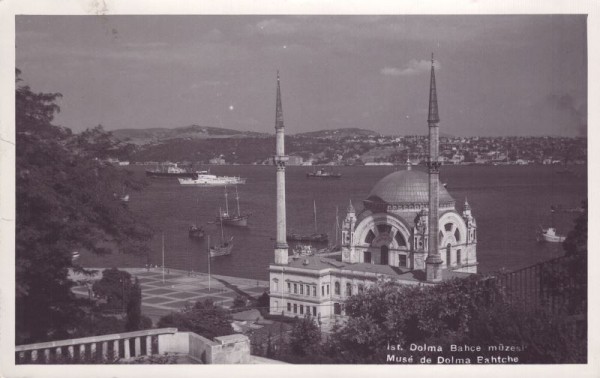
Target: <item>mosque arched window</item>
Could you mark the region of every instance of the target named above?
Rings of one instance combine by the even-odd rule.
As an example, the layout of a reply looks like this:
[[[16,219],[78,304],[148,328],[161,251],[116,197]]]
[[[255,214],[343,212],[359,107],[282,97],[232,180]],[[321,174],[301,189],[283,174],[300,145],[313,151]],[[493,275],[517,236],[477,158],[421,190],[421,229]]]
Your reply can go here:
[[[366,237],[365,238],[365,243],[367,244],[371,244],[371,243],[375,238],[375,232],[374,234],[373,230],[369,230],[369,231]]]
[[[395,236],[394,237],[395,240],[399,247],[400,246],[405,247],[407,244],[403,236],[400,232],[396,232]]]
[[[336,281],[334,285],[334,294],[336,295],[340,295],[340,283]]]
[[[446,266],[449,267],[451,266],[451,244],[447,244],[446,251]]]
[[[460,241],[460,232],[458,228],[457,227],[454,233],[455,240],[458,242]]]
[[[387,224],[379,224],[378,226],[377,224],[377,229],[380,234],[387,233],[389,233],[391,230],[391,226]]]
[[[453,224],[451,223],[446,223],[444,226],[445,230],[447,231],[451,231],[452,229]]]
[[[389,250],[388,246],[384,245],[382,245],[380,251],[380,261],[381,265],[386,265],[388,264],[388,260]]]

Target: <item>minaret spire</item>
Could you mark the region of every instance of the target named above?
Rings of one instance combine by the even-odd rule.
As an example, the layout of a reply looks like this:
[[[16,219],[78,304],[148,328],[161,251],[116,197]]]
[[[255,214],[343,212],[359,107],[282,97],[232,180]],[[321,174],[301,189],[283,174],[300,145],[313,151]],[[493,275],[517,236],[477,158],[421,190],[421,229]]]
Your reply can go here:
[[[275,128],[277,129],[284,128],[284,124],[282,107],[281,98],[280,81],[279,70],[277,70],[277,85],[276,106],[276,121]]]
[[[438,110],[438,105],[437,98],[435,77],[433,53],[432,52],[431,65],[432,63],[431,70],[430,91],[429,100],[428,123],[438,123],[440,122]]]
[[[429,156],[427,164],[429,171],[429,205],[428,228],[428,255],[426,259],[426,279],[430,282],[440,282],[442,279],[442,261],[439,250],[439,171],[441,164],[439,160],[439,119],[435,78],[434,60],[432,52],[432,60],[429,101],[428,123],[429,129]]]
[[[285,188],[285,164],[288,159],[285,155],[284,142],[284,126],[281,96],[279,71],[277,71],[276,106],[276,117],[275,121],[276,139],[276,153],[273,159],[274,164],[276,167],[276,184],[277,188],[276,213],[276,225],[275,264],[282,265],[288,264],[288,246],[286,240],[286,211]]]

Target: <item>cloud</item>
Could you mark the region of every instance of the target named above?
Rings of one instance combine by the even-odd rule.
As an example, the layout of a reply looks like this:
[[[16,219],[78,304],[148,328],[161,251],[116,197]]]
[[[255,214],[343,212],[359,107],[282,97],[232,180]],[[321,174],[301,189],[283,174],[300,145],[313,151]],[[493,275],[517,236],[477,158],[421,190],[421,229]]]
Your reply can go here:
[[[585,102],[578,103],[572,95],[568,93],[563,93],[561,94],[552,94],[547,96],[545,100],[550,112],[554,111],[555,115],[551,113],[552,118],[557,120],[563,124],[561,126],[575,130],[580,136],[587,136],[587,103]]]
[[[385,67],[380,71],[382,75],[391,76],[412,76],[417,75],[423,73],[429,72],[432,63],[428,60],[421,60],[411,59],[408,63],[404,68],[388,67],[390,66]],[[438,61],[435,61],[434,66],[438,71],[441,67]]]

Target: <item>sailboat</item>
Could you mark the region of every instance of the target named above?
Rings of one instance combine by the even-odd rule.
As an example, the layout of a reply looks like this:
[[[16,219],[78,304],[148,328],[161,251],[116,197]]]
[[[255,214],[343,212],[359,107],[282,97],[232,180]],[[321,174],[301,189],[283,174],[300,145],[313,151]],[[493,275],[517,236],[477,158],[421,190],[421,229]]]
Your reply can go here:
[[[326,243],[328,240],[328,235],[325,233],[318,233],[317,224],[316,205],[316,201],[313,201],[313,208],[315,231],[313,234],[305,235],[307,234],[299,234],[295,233],[289,234],[286,236],[287,241],[316,242],[317,243]]]
[[[538,234],[536,238],[538,242],[549,242],[560,243],[565,241],[566,237],[558,234],[554,225],[554,214],[556,210],[554,206],[551,206],[551,226],[547,228],[543,228],[541,225]]]
[[[220,221],[221,233],[221,241],[220,245],[216,246],[210,246],[209,251],[210,257],[222,256],[226,255],[230,255],[233,247],[233,236],[229,237],[229,239],[225,242],[223,227],[223,223],[224,222]],[[220,215],[222,213],[221,209],[218,210]]]
[[[228,201],[228,196],[226,186],[225,189],[225,202],[226,208],[224,212],[220,211],[219,215],[216,219],[216,223],[221,223],[227,225],[241,227],[246,227],[248,219],[252,213],[247,213],[243,214],[240,212],[239,197],[238,191],[236,185],[236,196],[237,210],[237,214],[230,214],[229,210]]]
[[[339,213],[337,205],[336,207],[336,216],[334,228],[335,238],[335,244],[330,245],[328,249],[329,251],[333,251],[340,250],[341,231],[339,219]]]

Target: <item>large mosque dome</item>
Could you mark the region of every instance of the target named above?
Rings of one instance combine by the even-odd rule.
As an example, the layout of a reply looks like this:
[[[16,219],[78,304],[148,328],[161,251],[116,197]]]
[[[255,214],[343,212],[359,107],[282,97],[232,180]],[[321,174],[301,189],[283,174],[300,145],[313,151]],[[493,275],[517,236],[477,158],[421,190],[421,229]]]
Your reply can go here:
[[[366,202],[378,204],[399,205],[428,204],[428,192],[429,178],[427,173],[416,170],[402,170],[391,173],[377,182],[367,197]],[[443,186],[444,185],[440,185],[439,190],[439,200],[440,204],[447,203],[454,203],[454,200]]]

